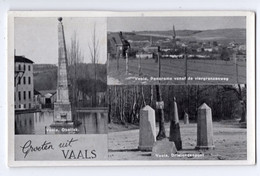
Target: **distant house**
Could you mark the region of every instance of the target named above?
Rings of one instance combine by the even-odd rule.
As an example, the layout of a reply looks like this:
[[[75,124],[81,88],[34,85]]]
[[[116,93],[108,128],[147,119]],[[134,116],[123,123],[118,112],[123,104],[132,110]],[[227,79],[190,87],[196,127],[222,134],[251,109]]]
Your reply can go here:
[[[112,56],[116,56],[118,53],[122,51],[123,45],[123,44],[120,37],[118,33],[112,33],[108,35],[108,51]]]
[[[238,50],[241,51],[245,51],[246,49],[246,45],[239,45]]]
[[[214,46],[213,49],[213,51],[219,51],[220,50],[218,46]]]
[[[233,41],[229,43],[229,46],[233,48],[237,47],[238,45],[239,44]]]
[[[136,56],[136,58],[146,59],[150,59],[153,58],[153,53],[137,53]]]
[[[130,49],[130,44],[123,36],[122,32],[118,33],[110,33],[108,36],[108,52],[114,57],[118,56],[121,57],[125,57],[126,53],[126,51],[129,47]]]
[[[197,48],[197,52],[201,52],[204,51],[204,48]]]
[[[182,54],[177,55],[169,54],[171,55],[165,54],[161,56],[164,58],[169,58],[176,59],[180,59],[184,58],[184,55]]]
[[[153,44],[151,45],[149,45],[143,48],[143,50],[147,53],[157,53],[158,51],[158,46],[157,46]]]
[[[40,100],[41,108],[51,108],[51,110],[54,106],[54,102],[56,102],[57,98],[56,90],[46,90],[42,91],[39,91],[41,95]]]
[[[204,48],[204,51],[208,52],[212,52],[213,50],[213,48]]]
[[[33,73],[33,61],[23,56],[15,56],[15,65],[14,72],[15,70],[14,85],[14,90],[15,108],[16,110],[23,109],[29,109],[34,108],[34,92]]]

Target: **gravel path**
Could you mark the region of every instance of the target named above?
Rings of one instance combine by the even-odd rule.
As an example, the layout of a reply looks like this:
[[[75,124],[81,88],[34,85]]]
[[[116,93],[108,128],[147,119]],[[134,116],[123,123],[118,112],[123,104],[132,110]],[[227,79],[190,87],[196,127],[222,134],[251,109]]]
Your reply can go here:
[[[192,160],[245,160],[247,156],[246,141],[246,128],[240,128],[238,121],[234,121],[231,123],[215,122],[213,123],[214,133],[214,140],[215,148],[214,150],[202,151],[195,150],[197,134],[197,127],[196,123],[185,125],[180,121],[181,136],[183,149],[177,152],[181,155],[168,158],[151,158],[151,152],[142,152],[138,150],[139,136],[139,129],[135,129],[116,132],[110,132],[108,136],[109,142],[109,160],[149,160],[153,159]],[[169,135],[169,125],[167,122],[166,127],[166,134]],[[158,126],[157,131],[158,133]]]

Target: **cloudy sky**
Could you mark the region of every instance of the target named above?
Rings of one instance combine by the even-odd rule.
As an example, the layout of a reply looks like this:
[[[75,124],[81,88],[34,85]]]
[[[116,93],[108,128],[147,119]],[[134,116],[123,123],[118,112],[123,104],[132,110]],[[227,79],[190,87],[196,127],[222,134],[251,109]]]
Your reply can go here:
[[[23,55],[38,64],[43,63],[54,64],[58,63],[58,22],[57,18],[48,18],[40,17],[38,18],[15,18],[15,29],[14,33],[15,39],[15,45],[16,55]],[[98,39],[100,44],[99,53],[99,63],[106,63],[106,48],[107,44],[106,39],[106,18],[63,18],[63,24],[65,33],[65,37],[67,49],[67,51],[70,46],[70,41],[75,32],[79,41],[79,46],[84,56],[84,62],[89,63],[90,61],[90,54],[88,46],[92,44],[92,38],[94,29],[94,25],[96,25],[96,35]]]
[[[159,31],[167,30],[171,30],[174,23],[176,30],[181,30],[185,29],[192,30],[201,30],[214,29],[237,28],[246,28],[246,17],[210,17],[204,16],[206,17],[133,17],[126,17],[108,18],[108,31],[114,32],[121,31],[129,31],[127,32],[134,31],[152,31],[161,30]]]

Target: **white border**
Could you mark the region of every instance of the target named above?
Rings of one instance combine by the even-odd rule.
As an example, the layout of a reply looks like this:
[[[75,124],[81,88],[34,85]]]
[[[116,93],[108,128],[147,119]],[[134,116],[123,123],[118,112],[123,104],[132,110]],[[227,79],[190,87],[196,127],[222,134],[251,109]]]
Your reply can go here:
[[[8,56],[7,61],[8,75],[8,85],[7,83],[8,96],[8,165],[12,167],[25,166],[152,166],[185,165],[250,165],[255,164],[255,101],[255,73],[255,13],[247,11],[156,11],[134,12],[123,12],[101,11],[9,11],[8,16]],[[58,17],[60,16],[65,17],[119,17],[158,16],[164,17],[171,16],[246,16],[247,20],[247,118],[247,160],[232,160],[228,161],[224,160],[218,161],[207,160],[199,161],[189,161],[185,160],[181,161],[170,161],[166,160],[160,161],[137,161],[133,160],[129,161],[114,161],[110,160],[104,161],[14,161],[14,105],[13,103],[14,99],[13,94],[14,90],[13,83],[14,71],[13,73],[14,57],[14,17]]]

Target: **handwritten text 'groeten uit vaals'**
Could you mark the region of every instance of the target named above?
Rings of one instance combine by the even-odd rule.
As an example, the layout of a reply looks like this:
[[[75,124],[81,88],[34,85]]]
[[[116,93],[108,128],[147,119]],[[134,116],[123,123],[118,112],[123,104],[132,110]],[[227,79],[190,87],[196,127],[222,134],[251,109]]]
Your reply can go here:
[[[97,157],[97,155],[96,150],[87,150],[89,149],[81,150],[70,149],[73,148],[74,143],[78,142],[78,139],[70,138],[72,139],[65,141],[67,142],[62,142],[57,146],[60,150],[65,160],[66,159],[93,159]],[[51,142],[45,141],[40,145],[35,146],[31,140],[28,140],[23,146],[19,146],[21,147],[21,151],[24,155],[24,159],[25,158],[30,154],[30,155],[37,152],[41,152],[51,150],[53,150],[54,152],[55,148],[54,146]]]

